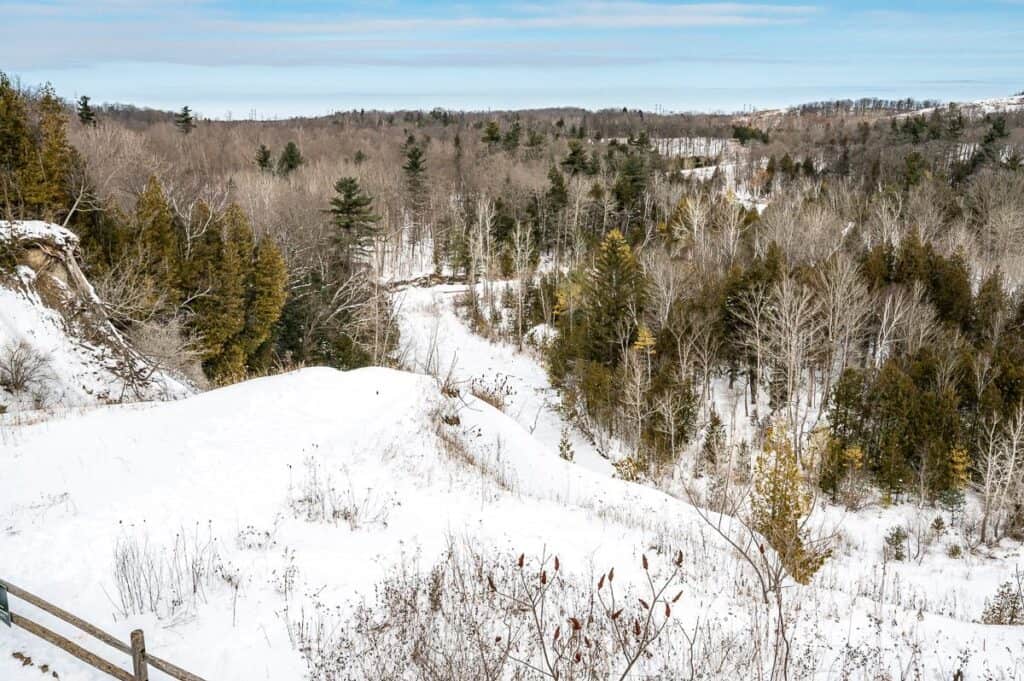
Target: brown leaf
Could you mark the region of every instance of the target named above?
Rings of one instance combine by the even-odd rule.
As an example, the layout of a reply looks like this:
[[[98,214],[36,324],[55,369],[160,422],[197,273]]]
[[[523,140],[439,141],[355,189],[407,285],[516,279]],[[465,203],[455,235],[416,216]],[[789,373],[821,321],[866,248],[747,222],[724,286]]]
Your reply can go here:
[[[675,562],[676,567],[681,567],[683,560],[683,554],[681,550],[679,550],[676,557]]]
[[[623,611],[623,609],[619,609],[619,610],[614,612],[611,616],[611,619],[614,620],[618,619],[621,614]]]
[[[580,662],[582,657],[581,652],[577,651],[574,657],[574,661],[575,663],[579,663]]]
[[[611,568],[608,574],[608,580],[609,582],[613,581],[614,577],[614,568],[615,567]]]
[[[547,582],[547,576],[546,571],[542,571],[540,575],[540,581],[541,585],[545,585]]]
[[[518,567],[521,569],[523,568],[525,560],[525,555],[524,553],[519,556],[517,563]]]
[[[672,603],[675,603],[682,597],[683,593],[681,590],[672,600]]]
[[[641,598],[642,599],[638,599],[640,604],[645,610],[651,608],[645,600]]]
[[[579,631],[582,627],[582,625],[578,619],[574,617],[570,617],[569,621],[572,627],[573,631]]]
[[[667,618],[671,616],[671,610],[670,606],[667,602],[665,605],[665,617]]]
[[[556,556],[554,560],[554,569],[556,572],[560,569],[560,565],[559,558]]]
[[[641,633],[641,629],[639,620],[635,620],[634,625],[634,634],[636,637],[640,637]]]
[[[557,642],[559,640],[560,636],[560,626],[556,626],[556,628],[553,637],[553,642]]]
[[[597,586],[598,590],[602,589],[604,585],[605,579],[605,575],[602,575],[599,581]]]

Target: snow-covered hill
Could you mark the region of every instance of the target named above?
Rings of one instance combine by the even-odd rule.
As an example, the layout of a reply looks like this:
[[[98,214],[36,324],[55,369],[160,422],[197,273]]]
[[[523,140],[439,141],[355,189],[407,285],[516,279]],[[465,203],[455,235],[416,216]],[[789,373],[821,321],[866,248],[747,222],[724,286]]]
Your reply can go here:
[[[53,224],[35,221],[15,222],[0,221],[0,410],[10,414],[31,409],[64,409],[110,402],[177,398],[192,392],[186,384],[158,368],[134,351],[108,320],[94,292],[74,259],[77,239],[72,232]]]
[[[291,646],[283,611],[312,613],[314,600],[342,606],[357,595],[368,595],[385,572],[413,553],[424,567],[445,549],[450,534],[502,552],[556,550],[566,566],[625,565],[657,540],[714,556],[713,548],[699,549],[704,531],[690,507],[651,489],[610,479],[548,455],[520,425],[472,396],[446,397],[432,378],[382,368],[344,372],[310,368],[288,375],[252,381],[176,402],[102,408],[77,416],[19,428],[0,454],[4,492],[0,499],[0,576],[120,634],[143,626],[150,650],[210,679],[303,679],[303,656]],[[141,555],[144,567],[166,560],[210,567],[202,599],[181,598],[171,592],[133,612],[118,586],[117,571]],[[11,654],[21,653],[55,670],[67,681],[100,678],[52,647],[16,630],[0,632],[0,679],[38,679],[38,670],[24,670]],[[31,608],[30,613],[64,632],[68,630]],[[281,591],[280,580],[285,573],[295,586]],[[443,414],[457,415],[458,425],[445,425]],[[451,455],[452,442],[462,443],[461,455]]]
[[[677,643],[650,664],[686,665],[690,654],[686,636],[698,636],[705,679],[747,678],[767,623],[753,572],[693,508],[676,496],[611,477],[615,442],[596,444],[566,422],[542,366],[530,352],[473,335],[456,314],[455,299],[464,286],[444,285],[398,292],[407,366],[442,377],[383,369],[311,369],[260,379],[175,401],[107,405],[30,424],[0,423],[0,577],[60,605],[121,637],[143,627],[150,651],[212,681],[363,678],[317,672],[308,663],[345,635],[359,635],[350,618],[360,603],[374,604],[388,575],[428,575],[456,542],[507,565],[519,554],[560,556],[563,572],[581,584],[594,583],[594,574],[616,565],[621,584],[643,584],[640,555],[651,555],[655,577],[677,549],[684,553],[682,593],[669,633]],[[794,663],[819,678],[862,678],[867,669],[898,675],[913,667],[925,678],[948,678],[961,667],[973,678],[1019,678],[1024,671],[1024,635],[1015,628],[976,624],[983,602],[1012,571],[1012,556],[946,558],[945,548],[956,536],[939,537],[918,561],[887,562],[881,558],[882,537],[894,522],[932,522],[907,506],[846,515],[833,508],[814,520],[837,529],[836,553],[812,584],[786,589]],[[43,668],[67,681],[97,681],[105,677],[18,629],[0,631],[0,680],[35,681]],[[119,656],[15,598],[14,608],[113,660]],[[77,358],[79,342],[56,332],[67,327],[60,311],[49,308],[45,338],[57,338]],[[18,304],[35,313],[42,300],[18,289]],[[564,436],[576,451],[576,463],[564,462],[557,451]],[[500,395],[501,411],[472,393]],[[3,298],[0,312],[14,320],[12,299]],[[715,396],[724,415],[730,395]],[[17,275],[33,282],[23,264]]]

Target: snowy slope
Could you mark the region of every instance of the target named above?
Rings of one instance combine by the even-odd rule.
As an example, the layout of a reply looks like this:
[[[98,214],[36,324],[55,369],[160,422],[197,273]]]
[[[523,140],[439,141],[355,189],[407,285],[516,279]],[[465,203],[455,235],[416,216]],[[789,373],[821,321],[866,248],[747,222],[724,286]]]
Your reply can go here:
[[[36,221],[0,222],[0,248],[13,254],[15,264],[8,270],[0,269],[0,362],[6,361],[14,348],[21,347],[40,358],[42,363],[38,376],[27,389],[16,391],[0,387],[0,402],[9,414],[30,409],[65,409],[102,403],[143,399],[168,399],[188,395],[192,390],[185,382],[152,367],[134,351],[108,321],[98,299],[75,261],[76,236],[60,226]]]
[[[702,523],[688,505],[646,486],[628,484],[562,461],[517,422],[469,395],[444,396],[432,378],[380,368],[343,372],[309,369],[252,381],[175,402],[99,408],[84,414],[13,429],[0,452],[4,494],[0,496],[0,577],[47,598],[121,636],[137,626],[146,629],[149,650],[213,681],[231,679],[288,681],[306,678],[302,655],[290,644],[285,613],[310,613],[318,602],[337,609],[339,627],[352,599],[370,596],[380,576],[412,555],[425,570],[445,548],[448,536],[462,537],[499,555],[553,551],[578,573],[615,564],[625,580],[638,580],[637,555],[682,549],[685,559],[683,626],[712,622],[742,638],[756,606],[745,567]],[[870,598],[848,583],[845,563],[826,573],[829,582],[792,591],[804,603],[795,614],[797,641],[816,650],[826,669],[842,658],[847,645],[882,645],[895,670],[913,652],[924,670],[946,669],[958,650],[988,651],[975,668],[1005,669],[1021,663],[1023,636],[1011,628],[982,627],[903,601]],[[181,553],[178,563],[204,566],[201,594],[174,606],[169,592],[149,611],[124,613],[114,568],[132,551],[160,564]],[[20,630],[0,631],[0,678],[9,681],[40,679],[38,665],[46,664],[67,681],[96,681],[103,678]],[[357,518],[351,523],[320,520],[305,501],[310,489],[331,490]],[[461,458],[448,455],[437,433],[444,429],[465,445]],[[14,608],[70,634],[68,628],[15,600]],[[22,667],[14,653],[30,656],[35,667]],[[443,425],[442,414],[457,415],[458,425]]]
[[[552,455],[556,456],[563,431],[568,435],[577,463],[593,471],[612,475],[611,459],[617,459],[624,454],[620,444],[615,442],[602,443],[608,458],[599,453],[597,446],[569,424],[559,411],[560,395],[549,383],[546,370],[536,356],[506,344],[491,342],[472,332],[459,318],[454,307],[455,299],[467,290],[466,284],[451,284],[424,288],[409,288],[396,293],[396,305],[399,309],[405,364],[413,371],[446,375],[450,372],[455,380],[468,390],[475,385],[503,391],[506,403],[503,411],[530,432]]]
[[[130,407],[105,407],[82,415],[20,428],[0,453],[5,493],[0,499],[0,576],[124,636],[132,627],[145,627],[149,650],[210,679],[300,679],[303,673],[301,657],[289,644],[281,613],[287,602],[274,588],[275,575],[287,569],[292,554],[302,594],[315,590],[318,599],[341,605],[357,594],[368,594],[386,567],[411,550],[421,551],[426,565],[444,546],[449,533],[477,537],[502,548],[538,552],[545,546],[556,547],[565,562],[582,567],[633,558],[653,534],[700,537],[701,531],[690,508],[653,490],[608,479],[548,455],[519,424],[468,395],[452,403],[479,466],[472,468],[447,457],[439,450],[434,413],[446,401],[431,378],[382,369],[365,369],[347,373],[311,368],[288,375],[253,381],[176,402]],[[159,619],[152,613],[121,618],[114,577],[115,549],[119,542],[136,542],[154,552],[174,544],[179,534],[189,544],[215,545],[218,563],[242,582],[236,609],[228,582],[214,579],[203,602]],[[304,485],[311,461],[338,491],[372,512],[360,529],[297,519],[289,502]],[[0,634],[0,679],[38,679],[38,670],[23,671],[10,655],[20,651],[72,681],[99,678],[53,649],[16,630]],[[294,596],[293,611],[311,607],[304,596]]]

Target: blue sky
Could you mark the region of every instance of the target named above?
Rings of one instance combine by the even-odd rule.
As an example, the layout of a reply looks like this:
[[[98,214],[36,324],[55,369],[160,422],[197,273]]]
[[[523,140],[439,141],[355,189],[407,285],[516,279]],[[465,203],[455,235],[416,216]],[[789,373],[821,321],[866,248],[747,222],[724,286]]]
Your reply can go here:
[[[820,99],[872,96],[961,100],[1004,95],[1024,90],[1024,0],[861,2],[766,0],[755,2],[683,2],[668,0],[544,0],[429,3],[421,0],[304,0],[293,2],[253,0],[0,0],[0,68],[30,84],[50,81],[66,98],[88,93],[97,102],[122,102],[172,109],[188,104],[207,117],[280,117],[355,108],[423,108],[499,109],[566,105],[704,111],[765,108]]]

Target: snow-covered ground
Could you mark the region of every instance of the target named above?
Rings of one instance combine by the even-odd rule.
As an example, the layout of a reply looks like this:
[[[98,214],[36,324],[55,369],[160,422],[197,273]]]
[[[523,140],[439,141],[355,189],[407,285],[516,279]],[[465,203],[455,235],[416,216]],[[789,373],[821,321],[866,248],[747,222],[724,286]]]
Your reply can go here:
[[[423,374],[383,369],[311,369],[247,382],[174,402],[107,406],[30,425],[8,426],[0,450],[0,576],[124,638],[134,627],[146,630],[148,650],[208,679],[298,681],[308,674],[296,637],[296,623],[315,613],[329,613],[328,627],[344,627],[352,604],[372,597],[382,576],[402,565],[426,572],[455,536],[496,557],[558,553],[566,570],[583,576],[615,564],[624,582],[640,581],[639,554],[663,557],[679,548],[684,554],[684,594],[677,608],[679,627],[710,626],[713,649],[746,651],[759,607],[751,572],[685,501],[655,489],[614,479],[609,461],[560,415],[558,398],[533,351],[481,339],[467,328],[454,309],[459,285],[398,291],[406,365],[452,377],[456,391]],[[809,586],[789,588],[795,660],[814,666],[813,679],[860,679],[880,665],[894,678],[948,679],[962,666],[971,680],[1024,678],[1024,631],[976,624],[985,600],[1019,563],[1016,547],[953,559],[946,548],[958,541],[956,528],[940,534],[918,561],[884,562],[880,553],[884,535],[893,524],[930,523],[934,514],[905,505],[848,513],[829,507],[815,520],[837,531],[836,555]],[[69,681],[99,681],[103,676],[20,630],[0,630],[0,680],[39,680],[42,664]],[[14,598],[12,608],[117,661],[119,656]],[[716,383],[715,407],[728,419],[741,419],[737,396]],[[505,402],[501,412],[473,395],[474,384],[499,388]],[[163,592],[130,587],[139,574],[162,575]],[[571,438],[577,462],[561,461],[557,446],[564,430]]]
[[[423,288],[410,288],[396,294],[396,303],[400,308],[401,333],[405,365],[416,372],[449,374],[469,391],[476,386],[492,392],[497,391],[505,398],[503,411],[532,434],[536,441],[556,457],[563,432],[569,438],[577,463],[591,470],[608,475],[612,473],[611,459],[619,459],[623,452],[619,443],[612,441],[602,444],[608,449],[602,456],[596,445],[568,422],[560,411],[560,395],[551,385],[539,357],[527,346],[521,351],[508,344],[490,341],[472,332],[456,314],[456,299],[467,291],[466,285],[455,284]],[[499,290],[503,283],[498,281],[495,285]]]
[[[82,415],[19,428],[15,441],[0,450],[4,494],[0,500],[0,576],[126,638],[131,628],[144,627],[150,651],[209,679],[303,679],[302,655],[290,645],[284,613],[312,612],[314,600],[343,607],[357,595],[368,595],[386,570],[414,552],[429,566],[453,534],[507,552],[556,550],[568,566],[629,564],[659,536],[679,545],[704,533],[690,507],[652,489],[624,483],[559,460],[516,422],[468,394],[446,399],[432,378],[385,369],[365,369],[344,373],[326,369],[308,369],[291,374],[251,381],[173,403],[101,408]],[[159,562],[178,556],[177,544],[187,563],[204,565],[203,594],[175,606],[171,590],[141,613],[125,607],[114,573],[127,547]],[[39,678],[39,670],[23,668],[11,655],[20,652],[71,681],[102,678],[50,646],[17,629],[0,632],[0,678],[12,681]],[[436,409],[457,409],[460,435],[477,463],[473,467],[447,456],[438,445]],[[355,514],[355,522],[310,521],[307,499],[311,486],[321,489]],[[14,598],[14,610],[72,635],[71,630]],[[290,573],[294,587],[282,588],[282,575]]]

